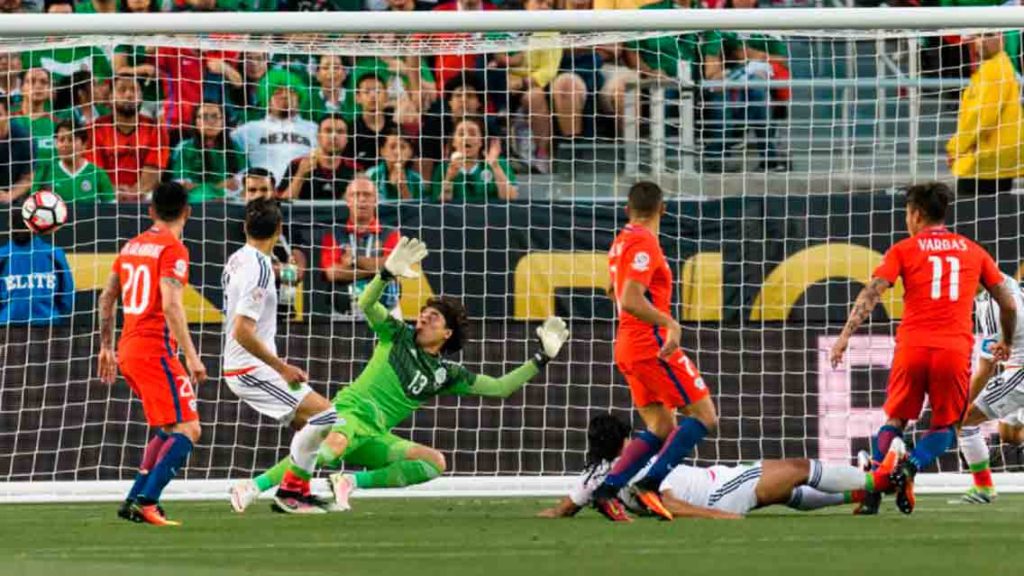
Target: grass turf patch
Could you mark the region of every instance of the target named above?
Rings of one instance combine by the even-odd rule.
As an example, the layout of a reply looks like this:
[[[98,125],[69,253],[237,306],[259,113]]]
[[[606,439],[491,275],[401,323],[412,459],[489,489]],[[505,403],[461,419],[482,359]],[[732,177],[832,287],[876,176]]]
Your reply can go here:
[[[1015,553],[1024,543],[1020,528],[1024,505],[1023,496],[1005,496],[991,506],[950,505],[947,496],[920,496],[916,513],[908,518],[898,513],[888,499],[879,517],[852,517],[848,506],[814,513],[797,513],[781,507],[759,511],[742,521],[679,520],[669,523],[644,518],[628,525],[613,525],[589,510],[570,520],[541,520],[532,516],[554,500],[530,499],[356,499],[354,512],[308,517],[273,514],[263,500],[243,515],[232,514],[227,503],[167,503],[169,517],[185,522],[181,528],[158,528],[127,523],[115,517],[117,504],[45,505],[0,505],[0,573],[22,576],[115,576],[133,574],[189,576],[411,574],[419,576],[589,574],[852,574],[904,572],[929,576],[970,573],[991,575],[1020,573]]]

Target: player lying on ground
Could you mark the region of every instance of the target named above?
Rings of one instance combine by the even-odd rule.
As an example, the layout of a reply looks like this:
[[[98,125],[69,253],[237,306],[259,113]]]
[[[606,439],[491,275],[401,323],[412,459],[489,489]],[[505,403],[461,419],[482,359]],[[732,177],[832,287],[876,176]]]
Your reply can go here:
[[[897,487],[896,506],[907,515],[914,509],[913,479],[918,471],[928,466],[956,443],[956,429],[968,405],[971,354],[973,346],[972,313],[974,297],[980,282],[999,305],[1003,340],[991,345],[993,359],[1005,360],[1012,345],[1016,321],[1016,303],[1003,283],[1003,277],[990,255],[972,241],[946,229],[944,223],[952,192],[942,182],[910,186],[906,198],[906,225],[911,236],[897,243],[886,252],[882,264],[874,271],[872,280],[859,294],[847,322],[829,354],[833,369],[841,363],[850,339],[862,323],[867,320],[887,289],[902,277],[904,289],[904,314],[899,326],[884,408],[887,420],[877,433],[874,448],[874,459],[879,462],[893,440],[902,437],[907,422],[919,418],[926,395],[932,410],[929,431],[917,442],[909,458],[898,467],[893,479]],[[882,496],[876,492],[861,505],[859,513],[876,514]]]
[[[330,479],[335,498],[333,510],[349,509],[348,497],[355,488],[401,487],[425,482],[442,475],[446,466],[444,456],[437,450],[399,437],[391,432],[392,428],[407,418],[426,401],[438,395],[469,395],[502,398],[509,396],[538,374],[559,351],[569,336],[564,322],[558,317],[548,318],[537,330],[541,348],[526,363],[499,378],[474,374],[443,356],[461,351],[466,336],[467,322],[464,308],[456,299],[444,297],[430,299],[421,311],[413,328],[391,316],[379,300],[388,282],[398,277],[418,277],[413,267],[427,256],[427,248],[419,240],[402,238],[386,260],[383,269],[365,289],[358,302],[369,325],[379,339],[369,362],[355,382],[341,390],[333,399],[339,420],[320,448],[319,465],[338,466],[343,462],[367,468],[354,474],[333,474]],[[242,510],[254,501],[260,492],[278,484],[291,463],[288,457],[254,480],[241,482],[233,488],[233,498]]]
[[[890,476],[901,454],[891,451],[877,470],[870,472],[851,466],[804,459],[767,460],[750,465],[701,467],[678,465],[665,477],[659,488],[662,503],[677,517],[732,519],[741,518],[753,509],[774,505],[785,505],[798,510],[810,510],[862,501],[869,491],[886,491],[890,486]],[[594,493],[621,455],[630,434],[630,426],[611,414],[603,414],[591,419],[588,430],[588,465],[569,495],[552,508],[542,511],[539,516],[552,518],[572,516],[594,501]],[[627,489],[621,489],[620,497],[628,509],[642,514],[648,512]]]
[[[639,182],[630,188],[626,210],[629,222],[615,240],[609,252],[609,273],[612,286],[610,292],[618,310],[619,324],[615,339],[615,363],[629,385],[631,397],[646,426],[629,444],[595,495],[596,506],[603,515],[613,521],[625,520],[625,513],[616,495],[654,455],[655,459],[643,478],[634,483],[637,498],[653,512],[671,520],[671,514],[659,501],[658,488],[671,469],[685,458],[702,439],[717,426],[717,413],[709,391],[696,367],[680,347],[681,327],[671,314],[672,272],[659,243],[660,220],[666,211],[662,190],[655,183]],[[676,412],[683,407],[685,416],[677,427]]]
[[[968,503],[988,504],[997,497],[990,469],[989,449],[978,425],[993,419],[999,419],[1000,435],[1004,442],[1018,444],[1024,433],[1024,337],[1024,314],[1018,314],[1013,339],[1014,344],[1010,350],[1008,359],[1002,364],[1003,372],[996,375],[996,365],[991,348],[1002,339],[997,319],[1000,315],[999,305],[986,293],[982,293],[975,300],[976,331],[981,341],[978,365],[971,383],[971,397],[973,404],[965,417],[960,433],[960,448],[973,475],[973,485],[961,500]],[[1024,293],[1016,280],[1004,273],[1003,284],[1012,295],[1019,311],[1024,307]]]
[[[275,287],[271,253],[281,234],[283,217],[278,202],[260,198],[246,204],[245,223],[246,244],[228,258],[222,277],[225,310],[223,372],[226,383],[233,393],[256,411],[296,430],[290,445],[290,465],[275,496],[276,509],[287,513],[325,513],[310,491],[310,481],[320,444],[337,420],[333,404],[309,387],[307,373],[277,357],[276,341],[278,297]],[[232,505],[239,511],[243,505],[233,500]]]
[[[206,371],[191,340],[183,304],[183,292],[188,280],[189,253],[180,238],[191,211],[186,190],[175,182],[157,185],[148,211],[154,225],[125,244],[114,263],[113,270],[99,299],[101,344],[98,361],[99,378],[105,383],[114,384],[119,366],[127,383],[142,402],[147,422],[154,432],[146,447],[138,473],[118,515],[127,520],[158,525],[179,525],[166,519],[159,502],[163,489],[185,464],[201,433],[194,386],[206,380]],[[117,351],[113,345],[116,305],[120,298],[123,305],[124,323]],[[184,368],[178,358],[179,345],[187,362]]]

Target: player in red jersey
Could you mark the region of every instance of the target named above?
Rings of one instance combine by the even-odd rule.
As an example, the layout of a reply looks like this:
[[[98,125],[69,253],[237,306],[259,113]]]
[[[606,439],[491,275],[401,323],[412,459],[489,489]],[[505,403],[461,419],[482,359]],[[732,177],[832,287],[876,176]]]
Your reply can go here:
[[[163,489],[185,464],[200,433],[194,386],[205,380],[206,372],[189,334],[183,303],[183,290],[188,281],[189,253],[180,238],[190,210],[187,191],[176,183],[163,183],[155,189],[149,211],[153,226],[125,244],[114,263],[113,270],[100,297],[100,329],[99,376],[104,383],[114,384],[119,366],[130,388],[141,399],[148,424],[156,430],[146,447],[141,465],[132,487],[118,514],[125,519],[157,525],[178,525],[165,518],[158,504]],[[124,322],[118,353],[112,347],[116,307],[119,297],[122,301]],[[179,346],[184,353],[187,371],[178,360]]]
[[[657,455],[644,477],[633,484],[638,499],[651,511],[666,519],[673,517],[659,499],[659,487],[662,481],[717,424],[717,414],[708,389],[693,363],[680,348],[681,327],[670,312],[673,287],[673,274],[658,242],[660,220],[665,211],[662,191],[655,183],[639,182],[630,189],[627,206],[628,224],[615,240],[609,253],[609,268],[613,294],[619,314],[619,323],[615,346],[616,365],[627,380],[634,403],[646,425],[646,429],[631,440],[605,480],[595,493],[595,505],[602,514],[615,522],[629,519],[616,495],[648,462],[652,456]],[[686,416],[677,427],[676,408],[682,408]]]
[[[880,429],[874,443],[874,459],[879,462],[895,438],[901,438],[907,422],[918,418],[927,394],[932,410],[929,430],[919,441],[910,455],[892,475],[897,491],[897,507],[908,515],[914,508],[913,480],[915,475],[956,443],[956,429],[967,407],[973,334],[972,313],[974,297],[980,282],[999,305],[1003,339],[991,349],[997,361],[1007,358],[1015,329],[1016,306],[993,259],[985,250],[970,240],[945,228],[944,221],[952,193],[945,184],[931,183],[909,187],[906,200],[906,223],[910,236],[891,247],[874,273],[872,281],[860,292],[842,332],[831,350],[831,363],[834,368],[841,363],[851,336],[870,315],[886,290],[902,277],[904,289],[904,314],[897,332],[895,352],[890,374],[884,409],[888,420]],[[876,494],[862,505],[858,513],[876,514],[881,496]]]

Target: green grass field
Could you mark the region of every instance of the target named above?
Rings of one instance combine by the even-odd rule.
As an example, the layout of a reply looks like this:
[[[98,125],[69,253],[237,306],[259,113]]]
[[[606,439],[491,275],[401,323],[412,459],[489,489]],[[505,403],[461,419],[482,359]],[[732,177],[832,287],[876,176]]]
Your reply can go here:
[[[169,515],[186,523],[182,528],[157,528],[126,523],[115,518],[115,505],[0,505],[0,574],[15,576],[115,576],[124,575],[237,576],[259,574],[290,575],[497,575],[596,574],[753,575],[832,574],[981,575],[1020,574],[1024,568],[1024,497],[1007,495],[990,507],[949,505],[945,496],[922,497],[916,514],[905,518],[888,504],[879,517],[852,517],[847,507],[805,515],[780,508],[759,511],[743,521],[676,521],[669,524],[644,518],[629,525],[612,525],[590,510],[569,521],[536,519],[532,514],[555,500],[521,499],[357,499],[355,512],[312,517],[273,515],[262,501],[244,515],[233,515],[226,503],[169,503]]]

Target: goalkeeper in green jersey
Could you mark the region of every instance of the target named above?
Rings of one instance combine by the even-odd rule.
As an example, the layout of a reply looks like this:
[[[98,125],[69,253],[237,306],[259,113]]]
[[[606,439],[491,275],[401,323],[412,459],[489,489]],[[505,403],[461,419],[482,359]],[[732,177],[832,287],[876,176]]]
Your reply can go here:
[[[427,247],[418,240],[403,237],[386,260],[381,271],[364,290],[358,301],[370,327],[380,339],[367,366],[353,383],[340,391],[333,400],[338,414],[337,423],[321,445],[318,462],[322,466],[336,467],[343,462],[366,468],[354,474],[334,474],[329,478],[335,499],[331,510],[349,510],[349,496],[355,488],[402,487],[426,482],[440,476],[447,468],[442,452],[392,434],[391,429],[407,418],[425,402],[438,395],[470,395],[501,398],[508,397],[541,372],[548,361],[556,356],[569,336],[564,320],[550,317],[536,330],[541,346],[529,361],[499,378],[474,374],[443,356],[461,351],[466,335],[466,313],[460,302],[448,297],[431,298],[421,310],[414,328],[390,316],[386,308],[378,302],[388,283],[398,277],[415,278],[419,274],[412,268],[427,256]],[[255,479],[243,481],[232,488],[233,501],[241,504],[240,511],[256,500],[260,493],[278,485],[291,464],[287,458]]]

